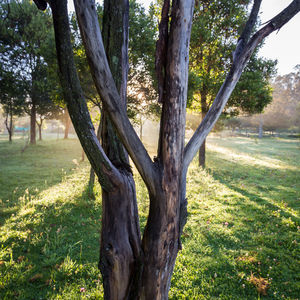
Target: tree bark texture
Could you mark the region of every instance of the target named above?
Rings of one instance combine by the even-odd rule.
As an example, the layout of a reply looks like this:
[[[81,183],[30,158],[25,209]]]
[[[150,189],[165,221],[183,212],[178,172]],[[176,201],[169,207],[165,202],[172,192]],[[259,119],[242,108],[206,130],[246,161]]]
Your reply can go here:
[[[170,286],[170,282],[175,262],[179,248],[180,218],[181,188],[181,177],[183,158],[185,123],[185,115],[187,95],[188,67],[189,55],[188,57],[189,42],[193,12],[193,1],[172,1],[170,30],[168,37],[165,89],[162,98],[163,103],[157,164],[160,171],[159,184],[157,187],[155,196],[150,194],[150,209],[143,239],[144,267],[142,285],[142,299],[167,299]]]
[[[129,163],[128,156],[116,133],[109,116],[104,106],[101,115],[101,123],[100,125],[102,146],[107,156],[122,175],[124,181],[113,191],[102,191],[102,222],[99,266],[102,274],[104,287],[104,299],[129,299],[133,298],[136,291],[134,291],[138,284],[139,277],[135,278],[135,275],[139,274],[141,247],[141,242],[137,204],[135,188],[135,184]],[[119,91],[121,103],[119,104],[126,106],[127,75],[128,73],[128,32],[129,2],[126,0],[104,0],[103,28],[103,40],[106,53],[109,64],[116,86]]]

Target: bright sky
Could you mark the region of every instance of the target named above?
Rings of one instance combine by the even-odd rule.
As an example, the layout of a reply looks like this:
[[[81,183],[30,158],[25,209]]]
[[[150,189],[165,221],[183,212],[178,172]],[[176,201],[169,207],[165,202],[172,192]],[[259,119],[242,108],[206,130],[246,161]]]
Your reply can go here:
[[[278,59],[278,64],[277,66],[278,70],[278,74],[286,74],[292,72],[294,67],[298,64],[300,64],[300,37],[299,33],[300,27],[300,13],[298,13],[292,20],[282,27],[278,33],[274,32],[265,40],[265,43],[260,52],[261,56],[272,59]],[[273,17],[292,2],[292,0],[263,0],[262,2],[260,15],[263,23],[269,20]],[[147,8],[152,0],[137,0]]]

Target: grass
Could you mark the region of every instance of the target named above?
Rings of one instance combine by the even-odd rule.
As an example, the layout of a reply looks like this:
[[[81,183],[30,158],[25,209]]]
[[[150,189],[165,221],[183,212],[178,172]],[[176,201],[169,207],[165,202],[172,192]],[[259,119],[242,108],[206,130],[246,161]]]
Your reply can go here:
[[[207,170],[199,170],[195,162],[190,168],[188,182],[189,218],[183,234],[183,250],[179,253],[174,272],[170,294],[171,299],[299,299],[300,291],[299,207],[300,193],[300,148],[298,140],[270,138],[259,140],[248,138],[228,138],[224,139],[210,138],[208,143]],[[99,230],[101,226],[101,203],[99,186],[95,186],[96,200],[88,199],[87,184],[89,168],[87,162],[80,162],[81,148],[76,140],[45,141],[27,149],[21,155],[22,139],[10,144],[2,140],[0,144],[0,226],[0,299],[103,299],[101,277],[97,268],[99,252]],[[141,225],[144,226],[147,215],[148,203],[146,190],[140,178],[136,175]]]

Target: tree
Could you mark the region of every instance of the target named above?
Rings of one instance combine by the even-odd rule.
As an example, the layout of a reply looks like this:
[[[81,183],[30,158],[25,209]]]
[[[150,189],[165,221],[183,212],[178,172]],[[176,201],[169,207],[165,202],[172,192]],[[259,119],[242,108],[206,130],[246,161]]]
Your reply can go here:
[[[267,106],[262,114],[257,115],[247,118],[249,123],[254,127],[259,128],[260,137],[262,137],[263,129],[273,132],[277,130],[288,130],[293,128],[296,129],[297,125],[297,121],[299,120],[298,109],[300,103],[299,99],[300,83],[300,78],[299,65],[295,67],[295,71],[285,75],[279,76],[278,75],[272,83],[273,93],[273,99],[271,103]]]
[[[36,144],[36,120],[37,110],[45,104],[46,108],[49,100],[44,98],[47,93],[47,84],[45,81],[45,69],[47,66],[44,58],[44,54],[51,45],[48,40],[54,41],[53,37],[52,24],[51,19],[49,14],[40,11],[28,0],[8,0],[1,3],[0,8],[1,21],[0,24],[0,60],[3,71],[12,73],[16,81],[22,82],[23,86],[26,91],[25,103],[24,107],[26,112],[30,117],[30,143]],[[52,42],[52,48],[55,46]]]
[[[23,83],[15,80],[13,73],[9,72],[2,72],[2,69],[0,72],[0,88],[1,92],[0,97],[0,104],[1,102],[5,120],[5,126],[8,132],[9,136],[9,142],[12,143],[13,129],[13,122],[14,116],[21,116],[24,112],[24,102],[25,96]]]
[[[159,144],[157,157],[152,161],[129,121],[123,95],[124,89],[119,93],[110,70],[99,27],[94,1],[80,0],[75,1],[75,8],[89,63],[95,84],[100,95],[105,109],[120,139],[136,166],[148,189],[150,201],[149,215],[142,240],[139,235],[138,215],[135,205],[135,194],[130,177],[130,170],[125,160],[115,162],[106,155],[95,134],[73,60],[66,1],[52,0],[48,2],[52,10],[61,80],[68,109],[76,132],[98,178],[104,192],[111,201],[104,202],[105,234],[110,241],[107,245],[104,238],[101,246],[105,252],[104,261],[100,259],[100,268],[103,274],[106,299],[167,299],[171,277],[177,254],[181,247],[180,236],[186,220],[186,203],[185,192],[186,173],[189,165],[203,141],[218,119],[253,51],[264,38],[287,23],[300,9],[300,1],[296,0],[252,36],[251,33],[257,17],[261,1],[255,0],[251,13],[238,42],[230,70],[209,111],[189,142],[186,146],[184,142],[188,73],[188,54],[194,2],[190,0],[180,1],[172,1],[172,8],[169,1],[164,1],[163,16],[170,16],[164,26],[160,26],[160,35],[157,47],[162,47],[156,53],[163,56],[155,58],[162,76],[160,94],[162,102],[162,112]],[[123,12],[122,22],[120,18],[118,23],[122,23],[122,46],[127,36],[126,6],[128,1],[109,1],[111,13]],[[48,3],[43,0],[35,0],[41,9],[45,9]],[[126,80],[126,66],[121,72],[123,87]],[[111,59],[119,62],[120,57],[125,58],[126,50],[123,55]],[[111,215],[106,215],[106,209],[110,210]],[[120,29],[117,25],[112,30]]]
[[[249,1],[242,0],[238,1],[234,1],[214,0],[215,1],[201,1],[196,7],[193,22],[190,53],[190,84],[189,107],[193,110],[200,111],[202,119],[205,117],[226,75],[226,71],[232,60],[232,54],[241,29],[245,23]],[[253,113],[261,112],[264,107],[271,101],[271,90],[269,86],[269,79],[274,72],[275,62],[258,58],[257,49],[250,59],[241,78],[227,104],[225,112],[230,113],[230,115],[236,115],[240,112]],[[205,139],[199,150],[199,165],[205,168]]]

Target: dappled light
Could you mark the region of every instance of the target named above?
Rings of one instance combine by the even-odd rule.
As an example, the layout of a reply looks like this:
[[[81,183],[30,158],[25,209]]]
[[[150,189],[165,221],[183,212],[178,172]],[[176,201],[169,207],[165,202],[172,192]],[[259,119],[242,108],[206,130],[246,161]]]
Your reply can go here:
[[[299,155],[297,143],[285,140],[266,139],[257,143],[249,138],[233,138],[229,141],[221,138],[211,138],[207,161],[207,170],[200,170],[194,162],[189,170],[187,189],[189,218],[182,237],[182,250],[179,254],[175,267],[169,299],[206,299],[223,295],[232,299],[253,299],[259,288],[272,297],[285,295],[291,298],[296,297],[297,251],[298,244],[297,237],[299,230],[299,212],[296,199],[299,199]],[[24,172],[25,181],[20,183],[14,198],[9,191],[2,199],[10,199],[1,203],[1,229],[0,272],[6,271],[0,282],[0,294],[9,297],[62,298],[67,299],[89,295],[98,299],[103,298],[102,281],[97,268],[99,245],[99,231],[101,227],[101,193],[99,185],[94,186],[95,200],[88,197],[88,176],[89,172],[87,164],[79,162],[80,148],[77,143],[78,156],[69,158],[71,170],[62,172],[59,182],[45,185],[42,177],[36,187],[27,188],[26,180],[30,183],[30,169]],[[245,169],[245,158],[256,152],[268,150],[270,155],[264,154],[263,159],[276,156],[277,147],[283,148],[292,158],[290,165],[297,169],[280,167],[275,173],[273,164],[261,165],[254,159],[252,164],[248,161]],[[149,207],[149,201],[146,188],[139,175],[135,172],[140,219],[142,231],[145,225]],[[28,151],[27,160],[33,155],[42,158],[47,152],[52,151],[65,157],[68,153],[59,152],[58,148],[69,149],[70,141],[65,141],[60,145],[55,146],[52,141],[45,141],[43,146],[34,152]],[[11,159],[11,163],[5,165],[6,175],[13,171],[9,166],[17,157]],[[224,152],[214,151],[215,143]],[[68,170],[64,162],[59,169]],[[252,146],[250,151],[244,148],[247,144]],[[240,152],[240,144],[246,152]],[[11,149],[18,149],[18,143]],[[230,153],[237,154],[232,159]],[[263,174],[273,174],[270,178]],[[274,150],[269,150],[272,143]]]
[[[276,74],[278,60],[260,56],[264,42],[277,31],[283,32],[287,28],[293,35],[283,45],[287,51],[295,35],[295,17],[300,11],[300,0],[291,0],[266,19],[265,0],[242,1],[146,0],[74,0],[73,5],[66,0],[4,0],[0,5],[0,300],[27,299],[184,300],[224,300],[281,299],[298,300],[300,293],[299,237],[300,229],[299,201],[300,197],[300,63],[288,75]]]
[[[237,153],[230,149],[222,147],[216,145],[212,145],[208,144],[208,148],[212,151],[214,152],[218,152],[224,159],[232,160],[233,161],[238,160],[244,164],[249,165],[255,166],[256,165],[261,167],[265,167],[275,169],[284,169],[297,170],[297,167],[290,165],[288,165],[281,161],[282,160],[272,158],[258,154],[254,154],[254,156],[249,155],[245,153]],[[239,144],[243,144],[243,142],[239,142]]]

